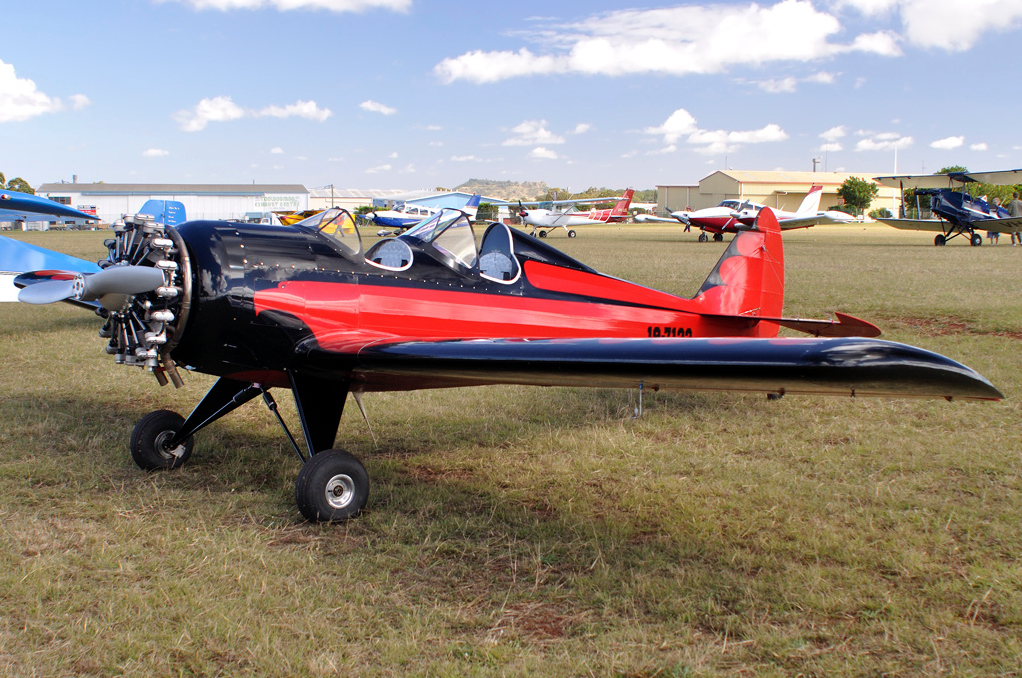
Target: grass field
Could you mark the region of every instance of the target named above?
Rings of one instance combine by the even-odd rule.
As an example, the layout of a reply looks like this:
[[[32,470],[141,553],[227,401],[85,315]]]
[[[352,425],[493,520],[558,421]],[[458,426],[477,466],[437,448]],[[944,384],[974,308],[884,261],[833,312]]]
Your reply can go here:
[[[95,316],[75,308],[0,304],[0,674],[7,676],[624,676],[1019,675],[1022,671],[1022,416],[1022,247],[933,247],[931,236],[872,226],[815,228],[786,234],[787,315],[822,318],[837,309],[878,323],[887,337],[940,352],[980,371],[1007,395],[1002,403],[754,397],[724,394],[646,393],[644,417],[631,419],[637,393],[624,391],[493,387],[366,396],[375,441],[354,406],[345,413],[337,443],[362,458],[374,483],[366,513],[344,526],[303,523],[292,499],[298,463],[268,411],[256,400],[199,434],[187,468],[150,475],[135,469],[126,447],[132,425],[147,412],[165,407],[187,414],[212,382],[202,375],[186,375],[185,389],[161,388],[142,370],[116,366],[104,353]],[[551,236],[550,242],[604,272],[683,295],[694,294],[724,247],[668,227],[609,226],[579,229],[578,239]],[[18,233],[15,237],[94,260],[102,254],[102,233]],[[296,421],[289,396],[277,394],[286,418]]]

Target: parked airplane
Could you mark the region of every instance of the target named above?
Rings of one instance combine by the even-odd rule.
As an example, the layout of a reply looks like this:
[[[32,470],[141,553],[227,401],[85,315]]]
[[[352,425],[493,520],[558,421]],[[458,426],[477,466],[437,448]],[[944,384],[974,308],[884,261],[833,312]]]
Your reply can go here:
[[[252,399],[262,397],[303,462],[294,493],[299,510],[310,521],[346,520],[366,506],[370,481],[363,464],[333,445],[349,391],[361,410],[364,392],[498,384],[551,385],[758,392],[772,395],[815,394],[998,400],[1003,395],[978,373],[941,355],[874,338],[880,331],[869,323],[839,313],[836,320],[808,320],[782,317],[784,289],[783,245],[778,222],[769,208],[736,236],[693,299],[683,298],[603,275],[535,238],[501,223],[488,223],[478,246],[468,214],[447,208],[398,237],[381,240],[364,252],[356,223],[345,210],[333,208],[290,227],[203,221],[163,228],[144,217],[126,219],[98,273],[30,284],[46,274],[25,274],[22,302],[99,301],[108,353],[119,363],[145,367],[162,383],[182,384],[177,366],[220,377],[187,419],[165,409],[149,413],[135,425],[128,448],[139,467],[152,470],[181,466],[193,452],[193,434]],[[273,388],[291,389],[309,458],[286,426],[270,393]],[[777,338],[781,326],[810,334],[815,338]]]
[[[95,215],[85,213],[49,199],[30,194],[13,191],[0,190],[0,222],[19,221],[43,221],[37,217],[42,215],[78,219],[86,221],[99,221]]]
[[[670,217],[660,217],[652,215],[638,215],[634,218],[640,223],[658,222],[665,223],[680,223],[697,227],[701,230],[698,242],[705,242],[709,240],[707,233],[712,233],[714,241],[723,241],[723,233],[733,233],[753,222],[758,214],[765,206],[761,204],[739,199],[728,199],[721,202],[718,206],[694,211],[676,211],[671,213]],[[793,212],[772,208],[778,220],[782,230],[787,230],[831,223],[845,223],[854,220],[854,216],[838,211],[819,211],[822,194],[822,185],[813,185],[797,210]]]
[[[966,190],[967,184],[976,182],[999,185],[1016,185],[1022,183],[1022,169],[988,172],[955,172],[930,175],[895,175],[877,177],[873,180],[884,185],[903,190],[907,188],[915,189],[916,195],[930,195],[930,210],[938,219],[880,218],[881,222],[899,229],[937,232],[934,241],[935,246],[943,246],[949,240],[961,235],[966,236],[972,246],[982,246],[982,236],[976,233],[976,229],[999,233],[1022,231],[1022,218],[1010,218],[1007,210],[990,205],[983,197],[973,197]],[[902,208],[902,218],[904,213],[904,202]]]
[[[397,209],[370,213],[366,215],[366,219],[385,228],[378,232],[378,236],[395,235],[407,229],[440,212],[442,208],[438,208],[406,203]],[[473,194],[461,209],[468,214],[471,218],[475,218],[481,198],[480,194]],[[385,229],[397,229],[392,232]]]
[[[581,204],[606,203],[615,198],[569,199],[565,200],[524,202],[518,201],[519,215],[525,223],[532,227],[532,234],[544,238],[551,229],[563,228],[570,239],[576,237],[576,232],[569,227],[575,226],[623,222],[629,215],[628,208],[634,193],[634,189],[627,189],[613,208],[600,210],[592,209],[585,213],[577,208]],[[524,205],[536,205],[537,207],[526,209]],[[565,209],[559,209],[560,205],[567,205]],[[514,204],[512,203],[494,203],[498,204]]]

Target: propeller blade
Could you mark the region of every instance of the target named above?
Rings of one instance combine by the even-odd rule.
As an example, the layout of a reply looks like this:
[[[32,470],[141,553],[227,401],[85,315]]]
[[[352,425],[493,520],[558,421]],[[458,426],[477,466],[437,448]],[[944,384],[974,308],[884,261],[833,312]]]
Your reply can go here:
[[[75,294],[75,279],[68,280],[55,280],[37,283],[23,288],[19,291],[18,298],[19,302],[31,304],[48,304],[73,298]]]
[[[91,275],[83,276],[84,286],[80,294],[82,300],[91,301],[108,294],[117,294],[132,295],[156,290],[165,284],[165,278],[162,270],[150,267],[138,266],[114,266]]]

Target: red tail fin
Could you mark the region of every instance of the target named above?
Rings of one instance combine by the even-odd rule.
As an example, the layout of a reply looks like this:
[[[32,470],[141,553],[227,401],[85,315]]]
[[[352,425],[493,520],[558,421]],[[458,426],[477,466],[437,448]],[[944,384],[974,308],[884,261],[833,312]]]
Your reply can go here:
[[[772,210],[763,208],[752,226],[740,232],[732,241],[704,283],[696,297],[705,307],[701,312],[717,315],[778,317],[782,315],[784,291],[784,269],[783,246],[779,224]],[[759,322],[759,336],[775,336],[779,328],[775,323]]]
[[[622,199],[617,202],[612,212],[612,216],[618,216],[627,215],[629,206],[634,192],[633,188],[625,191]]]

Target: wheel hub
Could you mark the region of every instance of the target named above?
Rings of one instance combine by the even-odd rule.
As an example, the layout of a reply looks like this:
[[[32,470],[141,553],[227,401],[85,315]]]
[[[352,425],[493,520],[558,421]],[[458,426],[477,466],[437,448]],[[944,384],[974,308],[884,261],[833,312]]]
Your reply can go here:
[[[354,482],[351,477],[345,474],[339,474],[332,477],[326,485],[325,493],[328,504],[335,509],[342,509],[346,507],[351,503],[355,491]]]
[[[185,451],[184,443],[171,449],[168,444],[175,434],[175,431],[165,431],[156,437],[155,444],[156,449],[163,459],[180,459],[183,455]]]

